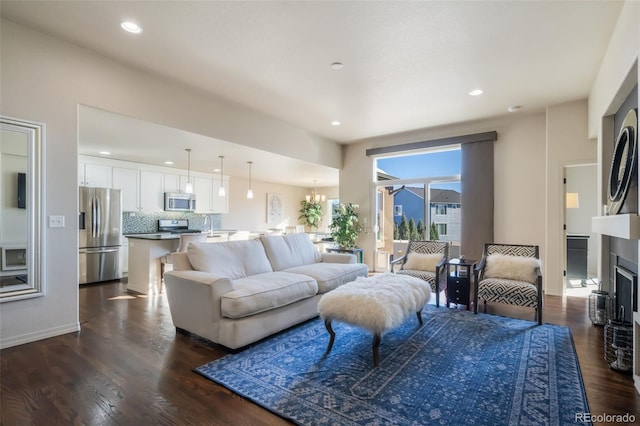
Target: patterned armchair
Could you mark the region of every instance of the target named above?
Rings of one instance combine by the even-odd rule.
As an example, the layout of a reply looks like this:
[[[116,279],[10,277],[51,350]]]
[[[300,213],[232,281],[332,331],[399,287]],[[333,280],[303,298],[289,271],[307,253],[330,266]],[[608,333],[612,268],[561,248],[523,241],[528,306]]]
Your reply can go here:
[[[475,303],[474,312],[477,313],[478,307],[478,299],[483,300],[485,307],[487,302],[495,302],[534,308],[536,312],[536,317],[538,324],[542,324],[542,280],[539,257],[539,247],[535,245],[522,245],[487,243],[485,245],[482,259],[474,270],[475,280]]]
[[[398,274],[416,277],[428,282],[436,296],[436,306],[439,306],[440,296],[440,292],[446,288],[446,276],[444,269],[449,253],[449,242],[439,241],[417,241],[409,240],[406,254],[403,256],[390,262],[391,271]],[[399,265],[400,269],[394,272],[396,265]]]

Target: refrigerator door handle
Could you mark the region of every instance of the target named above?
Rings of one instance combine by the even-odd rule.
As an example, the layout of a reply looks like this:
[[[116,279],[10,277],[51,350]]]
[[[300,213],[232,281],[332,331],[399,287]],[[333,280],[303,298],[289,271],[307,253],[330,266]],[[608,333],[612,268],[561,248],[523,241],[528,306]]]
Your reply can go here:
[[[100,199],[96,197],[96,215],[97,219],[96,224],[96,237],[100,236],[101,228],[101,210]]]
[[[95,216],[94,218],[95,213],[94,206],[94,200],[92,197],[90,200],[90,205],[91,215],[90,219],[91,219],[90,227],[91,233],[91,238],[95,237],[94,236],[94,224]]]
[[[92,214],[92,238],[98,238],[99,223],[98,202],[97,198],[93,197],[91,202]]]
[[[117,248],[101,249],[80,249],[79,252],[80,253],[92,254],[97,253],[106,253],[117,252],[121,249],[118,246]]]

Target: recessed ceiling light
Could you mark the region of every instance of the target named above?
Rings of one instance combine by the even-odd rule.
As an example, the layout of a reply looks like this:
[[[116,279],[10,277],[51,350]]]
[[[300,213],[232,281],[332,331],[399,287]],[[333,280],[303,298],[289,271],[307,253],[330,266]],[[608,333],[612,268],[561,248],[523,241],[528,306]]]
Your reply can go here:
[[[164,164],[168,165],[172,165],[175,163],[172,161],[165,161]]]
[[[509,106],[507,110],[509,111],[507,112],[513,112],[517,111],[522,108],[521,107],[520,105],[515,105],[513,106]]]
[[[99,153],[102,155],[111,155],[111,152],[105,151],[100,151]]]
[[[334,62],[331,64],[331,68],[335,70],[339,70],[343,68],[345,66],[340,62]]]
[[[467,93],[471,96],[478,96],[482,94],[483,94],[483,90],[479,89],[475,89]]]
[[[119,25],[126,31],[132,33],[137,34],[142,32],[142,28],[137,24],[133,22],[129,21],[124,21]]]
[[[341,124],[341,122],[336,120],[335,120],[331,122],[331,125],[334,126],[340,126]]]

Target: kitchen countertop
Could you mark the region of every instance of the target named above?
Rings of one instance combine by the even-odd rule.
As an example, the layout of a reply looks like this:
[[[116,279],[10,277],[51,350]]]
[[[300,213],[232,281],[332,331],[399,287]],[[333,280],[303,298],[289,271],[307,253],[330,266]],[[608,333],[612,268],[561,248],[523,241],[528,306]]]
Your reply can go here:
[[[127,238],[141,239],[150,240],[166,240],[179,239],[180,234],[176,233],[164,232],[154,232],[152,233],[133,233],[123,235]],[[215,230],[208,232],[202,232],[209,237],[214,238],[224,236],[231,233],[237,232],[237,230]]]
[[[179,234],[175,234],[159,232],[157,233],[137,234],[133,234],[125,235],[126,238],[140,239],[151,240],[166,240],[179,239]]]

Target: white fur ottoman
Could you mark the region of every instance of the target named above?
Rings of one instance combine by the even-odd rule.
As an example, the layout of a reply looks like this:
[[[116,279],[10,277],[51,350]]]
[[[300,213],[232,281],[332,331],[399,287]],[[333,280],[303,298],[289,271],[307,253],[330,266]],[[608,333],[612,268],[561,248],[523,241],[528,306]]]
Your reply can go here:
[[[405,321],[409,315],[415,312],[420,325],[422,325],[421,311],[431,296],[431,287],[426,281],[410,276],[387,273],[367,278],[361,276],[352,282],[341,286],[323,295],[318,304],[318,312],[331,336],[325,355],[331,351],[335,338],[335,333],[331,326],[332,319],[338,321],[363,328],[372,332],[374,336],[373,345],[374,366],[379,367],[379,355],[378,350],[381,337],[384,333],[397,327]]]

